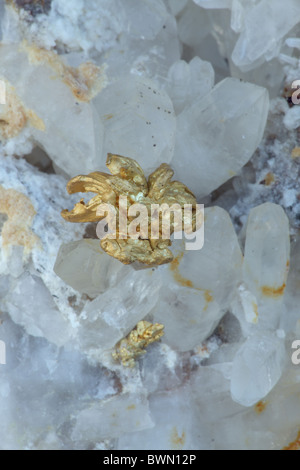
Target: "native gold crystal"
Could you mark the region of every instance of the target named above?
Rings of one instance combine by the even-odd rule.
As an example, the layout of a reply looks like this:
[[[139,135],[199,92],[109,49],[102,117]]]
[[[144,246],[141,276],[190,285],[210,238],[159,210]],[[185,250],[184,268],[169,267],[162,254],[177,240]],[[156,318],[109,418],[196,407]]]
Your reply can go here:
[[[106,164],[112,175],[101,172],[93,172],[86,176],[82,174],[71,179],[66,187],[70,194],[81,192],[93,192],[97,194],[86,205],[82,198],[71,211],[63,210],[62,217],[69,222],[96,222],[104,219],[104,215],[98,215],[97,210],[101,204],[111,205],[115,210],[116,226],[113,237],[109,234],[104,234],[101,239],[101,246],[109,255],[118,259],[126,265],[136,261],[150,265],[159,265],[173,261],[173,253],[167,248],[171,245],[170,236],[166,237],[165,227],[169,224],[169,235],[176,231],[182,231],[183,212],[186,223],[186,212],[182,210],[189,204],[190,210],[190,233],[196,229],[196,220],[198,225],[202,223],[202,218],[198,218],[196,201],[195,197],[185,185],[177,181],[171,181],[174,173],[168,164],[163,163],[146,179],[142,169],[135,160],[118,155],[108,154]],[[141,220],[147,223],[141,223],[137,229],[137,237],[133,237],[120,228],[120,220],[124,215],[124,209],[121,205],[121,198],[126,198],[128,206],[125,210],[127,218],[125,229],[129,227],[133,220],[129,213],[130,207],[134,204],[143,205],[146,211],[146,216]],[[167,207],[156,215],[158,222],[156,236],[153,235],[153,207]],[[172,206],[177,208],[177,215],[167,209]],[[146,231],[142,228],[146,226]]]
[[[146,353],[145,348],[152,343],[159,340],[163,336],[164,332],[163,333],[164,326],[158,323],[152,324],[146,321],[140,321],[127,337],[123,339],[116,345],[115,350],[112,354],[114,359],[121,362],[124,366],[129,367],[134,367],[135,363],[135,359],[142,355]]]

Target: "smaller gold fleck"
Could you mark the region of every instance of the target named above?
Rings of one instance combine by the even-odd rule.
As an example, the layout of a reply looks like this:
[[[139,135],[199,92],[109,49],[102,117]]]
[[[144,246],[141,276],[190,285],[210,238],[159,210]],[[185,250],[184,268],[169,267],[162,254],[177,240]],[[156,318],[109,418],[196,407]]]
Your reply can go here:
[[[178,449],[178,450],[182,449],[185,444],[186,439],[186,435],[184,430],[181,435],[182,436],[180,436],[176,427],[175,426],[172,428],[171,437],[172,449]]]
[[[24,246],[24,256],[26,258],[35,246],[41,246],[40,240],[31,229],[32,222],[36,213],[34,208],[29,198],[22,193],[11,188],[7,189],[0,185],[0,213],[4,214],[8,217],[4,223],[1,231],[2,243],[2,249],[5,250],[12,246]]]
[[[299,158],[300,156],[300,147],[295,147],[292,151],[291,157],[294,159]]]
[[[134,367],[135,363],[135,359],[142,355],[146,353],[145,348],[152,343],[159,340],[163,336],[164,332],[163,333],[164,325],[156,323],[155,324],[145,321],[140,321],[127,337],[118,342],[112,355],[115,360],[120,362],[126,367]]]
[[[6,80],[2,76],[2,80],[5,84],[6,96],[6,102],[0,112],[0,134],[1,138],[7,140],[16,137],[24,128],[28,124],[43,132],[46,130],[45,124],[41,118],[32,110],[27,108],[26,107],[19,97],[14,87]]]
[[[272,185],[275,181],[275,177],[273,173],[271,172],[267,173],[267,174],[265,178],[265,185],[268,186]]]
[[[266,408],[268,403],[267,402],[267,401],[262,400],[260,401],[256,404],[254,408],[257,414],[260,414],[264,412]]]

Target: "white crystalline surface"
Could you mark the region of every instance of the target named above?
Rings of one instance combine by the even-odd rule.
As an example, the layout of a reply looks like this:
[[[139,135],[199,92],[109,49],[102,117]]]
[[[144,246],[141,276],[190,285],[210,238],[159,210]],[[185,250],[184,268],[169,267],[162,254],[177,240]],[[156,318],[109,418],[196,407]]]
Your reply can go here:
[[[108,152],[127,155],[139,161],[143,169],[148,170],[154,169],[163,161],[167,163],[171,161],[174,152],[176,123],[172,101],[164,91],[158,89],[154,82],[143,77],[125,76],[106,87],[95,99],[95,106],[102,120],[104,127],[104,138],[103,151],[104,155]],[[142,139],[136,136],[143,135]]]
[[[159,300],[153,312],[154,320],[165,325],[165,342],[175,349],[186,351],[190,350],[197,346],[211,334],[226,310],[241,275],[242,256],[236,234],[227,213],[223,209],[216,207],[207,209],[204,236],[205,240],[203,249],[196,251],[190,251],[185,253],[166,289],[162,290]]]
[[[265,449],[299,448],[300,318],[299,314],[300,258],[299,105],[293,103],[292,82],[300,78],[299,53],[300,4],[298,0],[83,0],[0,1],[0,449],[91,449],[115,451],[130,450]],[[87,202],[94,193],[69,195],[65,187],[70,177],[95,171],[108,172],[105,163],[108,151],[136,159],[147,175],[162,163],[169,163],[175,171],[174,179],[185,184],[204,205],[204,225],[190,238],[172,239],[173,263],[151,268],[139,264],[125,265],[103,252],[96,234],[96,223],[67,223],[61,216],[61,210],[70,209],[82,199]],[[148,346],[132,368],[127,368],[111,356],[115,346],[142,320],[165,325],[163,338]]]
[[[270,203],[265,203],[252,210],[249,215],[247,226],[245,249],[245,255],[243,267],[243,280],[246,286],[255,296],[258,306],[258,323],[264,323],[264,327],[276,328],[283,308],[283,297],[286,286],[288,269],[290,262],[290,251],[289,228],[288,220],[283,210],[280,206]]]
[[[110,46],[116,42],[118,34],[122,31],[126,15],[120,11],[120,3],[116,0],[101,0],[101,4],[96,0],[82,0],[75,2],[56,0],[50,2],[44,2],[52,4],[48,15],[42,14],[37,15],[34,22],[31,21],[30,14],[27,13],[28,9],[22,12],[22,18],[21,22],[12,8],[6,10],[6,14],[3,20],[3,28],[4,34],[8,41],[24,35],[26,39],[37,42],[42,47],[48,49],[58,45],[73,50],[82,49],[86,52],[93,48],[99,51],[107,50]],[[113,14],[116,9],[118,9],[118,15]]]
[[[267,395],[281,377],[283,370],[285,358],[285,353],[284,342],[271,333],[263,333],[256,332],[256,334],[249,337],[245,343],[238,350],[232,365],[231,392],[233,400],[245,406],[250,406],[254,405]]]
[[[145,317],[157,302],[158,292],[160,288],[159,279],[153,279],[150,272],[147,271],[143,272],[132,272],[121,284],[122,287],[117,286],[99,296],[90,303],[82,312],[79,318],[79,342],[81,347],[85,350],[89,350],[94,351],[98,354],[113,347],[119,340],[128,335],[135,325]]]
[[[184,109],[178,117],[178,130],[173,165],[178,174],[186,178],[189,166],[193,166],[193,174],[190,178],[190,186],[197,196],[202,197],[215,189],[237,173],[250,159],[261,140],[268,113],[268,95],[267,90],[232,78],[228,78],[218,84],[208,93],[203,97],[196,98],[190,106]]]
[[[196,57],[191,60],[189,64],[181,60],[174,63],[169,69],[167,86],[166,90],[172,100],[176,114],[179,114],[186,107],[192,104],[194,99],[195,95],[199,98],[210,92],[214,84],[214,70],[212,66],[209,62],[203,61],[198,57]]]
[[[57,166],[68,174],[75,176],[80,168],[85,171],[91,171],[96,164],[96,155],[101,155],[103,134],[101,122],[92,104],[78,101],[67,84],[60,80],[60,76],[46,61],[36,62],[30,58],[30,50],[21,50],[18,45],[6,45],[1,47],[0,60],[2,64],[1,73],[1,79],[7,80],[14,88],[16,94],[26,108],[32,110],[41,121],[40,125],[27,125],[15,138],[17,142],[25,134],[19,145],[22,149],[23,142],[27,138],[33,147],[35,143],[47,152]],[[14,148],[4,141],[4,152],[13,154]],[[18,70],[14,69],[16,61],[18,65]]]
[[[189,404],[190,399],[189,390],[186,388],[179,388],[174,392],[155,394],[149,401],[150,411],[155,421],[155,427],[138,433],[134,432],[130,433],[126,433],[118,441],[118,450],[132,449],[136,450],[140,450],[144,449],[143,442],[147,442],[147,450],[161,450],[165,449],[178,450],[191,450],[199,447],[199,436],[205,443],[205,432],[200,423],[196,422],[192,407]],[[169,417],[168,421],[165,419],[166,413]],[[177,414],[171,411],[177,409]]]
[[[199,8],[191,1],[189,1],[186,7],[180,15],[178,21],[178,33],[180,38],[183,43],[191,47],[197,46],[208,34],[210,30],[210,23],[209,18],[206,12]]]
[[[245,18],[245,26],[237,42],[232,55],[233,60],[241,69],[246,71],[254,67],[265,59],[269,60],[275,58],[280,47],[280,42],[285,35],[300,21],[300,6],[298,0],[289,0],[285,2],[285,6],[283,9],[281,0],[262,0],[250,10]]]
[[[215,9],[224,8],[230,8],[232,3],[232,0],[193,0],[196,4],[204,8],[211,9],[217,8]]]

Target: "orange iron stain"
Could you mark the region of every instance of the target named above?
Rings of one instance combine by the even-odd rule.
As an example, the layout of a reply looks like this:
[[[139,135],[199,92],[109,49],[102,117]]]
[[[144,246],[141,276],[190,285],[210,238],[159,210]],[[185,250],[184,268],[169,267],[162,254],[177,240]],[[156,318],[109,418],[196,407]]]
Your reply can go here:
[[[300,450],[300,431],[299,431],[297,436],[296,439],[287,446],[282,449],[284,450]]]
[[[261,290],[264,296],[272,298],[277,298],[281,297],[284,293],[286,286],[285,282],[283,285],[277,288],[276,288],[269,286],[262,286]]]
[[[254,407],[257,414],[261,414],[266,408],[267,404],[267,402],[262,400],[258,402],[255,406],[256,407]]]
[[[193,282],[190,280],[185,278],[180,274],[179,269],[179,264],[184,254],[183,252],[180,254],[175,258],[173,260],[170,264],[170,268],[173,274],[175,280],[181,285],[185,287],[194,287]]]

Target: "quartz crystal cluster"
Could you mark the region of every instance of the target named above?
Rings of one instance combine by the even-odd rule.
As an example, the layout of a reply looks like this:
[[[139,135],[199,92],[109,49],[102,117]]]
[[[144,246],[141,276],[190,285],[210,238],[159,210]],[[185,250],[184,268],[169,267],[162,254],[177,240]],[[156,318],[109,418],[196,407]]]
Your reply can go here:
[[[300,106],[299,102],[300,58],[300,2],[294,0],[247,0],[0,0],[0,449],[174,449],[299,449],[300,416],[299,397],[300,369],[300,181]],[[95,213],[104,187],[116,203],[121,191],[149,204],[164,195],[179,203],[204,204],[204,224],[179,239],[175,231],[165,247],[168,263],[124,263],[104,251],[97,236]],[[67,223],[75,211],[60,212],[75,207],[80,215],[76,224]],[[109,167],[111,175],[104,173],[107,154]],[[197,236],[204,238],[203,246],[197,245]]]

